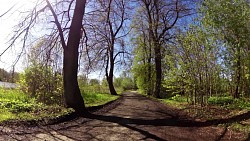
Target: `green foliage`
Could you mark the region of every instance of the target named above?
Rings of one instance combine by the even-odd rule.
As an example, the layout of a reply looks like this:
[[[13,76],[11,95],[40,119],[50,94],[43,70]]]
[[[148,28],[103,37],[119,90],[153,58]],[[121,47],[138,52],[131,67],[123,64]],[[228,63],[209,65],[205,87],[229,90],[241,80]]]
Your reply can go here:
[[[12,100],[16,101],[29,102],[31,98],[27,94],[23,93],[24,92],[18,89],[8,89],[0,88],[0,99],[3,100]]]
[[[16,89],[4,89],[0,88],[0,122],[3,121],[13,119],[31,120],[32,119],[53,118],[61,115],[66,114],[72,111],[72,109],[67,109],[60,105],[56,104],[52,105],[48,105],[37,102],[35,98],[31,98],[31,96],[24,93],[20,90]],[[109,94],[91,93],[87,93],[82,91],[82,94],[84,97],[85,102],[87,107],[92,106],[96,106],[104,104],[113,100],[117,99],[119,96],[114,96]]]
[[[179,102],[186,102],[188,100],[186,98],[178,94],[168,99],[173,100]]]
[[[227,96],[225,97],[210,97],[208,100],[208,104],[217,105],[224,106],[225,105],[232,104],[234,101],[233,97]]]
[[[135,87],[133,80],[131,78],[127,77],[125,78],[123,78],[121,86],[123,90],[130,90],[134,89],[134,85]]]
[[[250,33],[250,5],[248,1],[244,0],[236,0],[232,1],[224,0],[216,1],[218,0],[211,0],[207,1],[204,1],[201,7],[201,13],[203,13],[201,22],[206,30],[213,34],[217,41],[224,43],[221,47],[222,47],[221,54],[223,60],[220,61],[224,63],[223,69],[227,70],[228,76],[232,78],[232,84],[234,88],[234,96],[239,98],[239,94],[242,93],[245,95],[249,95],[250,91],[250,82],[247,76],[250,74],[250,70],[248,66],[250,65],[250,39],[249,41]]]
[[[8,90],[1,88],[0,91],[0,108],[5,109],[12,113],[28,112],[33,110],[41,106],[39,105],[41,104],[35,102],[37,101],[33,98],[28,97],[30,96],[24,94],[24,93],[19,90],[15,89],[13,90]]]
[[[134,64],[132,71],[135,78],[136,84],[136,85],[142,93],[148,94],[151,93],[152,95],[154,87],[155,77],[151,77],[154,76],[155,76],[155,72],[151,72],[153,73],[147,71],[149,67],[149,65],[152,69],[153,68],[155,67],[151,64],[143,64],[137,63],[139,64]],[[150,75],[150,79],[149,80],[149,75],[146,74],[151,73]]]
[[[109,90],[108,86],[98,85],[89,85],[83,86],[81,85],[79,86],[82,93],[94,93],[109,94],[110,93]]]
[[[7,120],[14,119],[15,117],[15,115],[7,110],[7,109],[0,108],[0,122]]]
[[[13,71],[15,70],[10,71],[12,72],[7,72],[7,71],[1,68],[0,69],[0,81],[7,82],[15,83],[16,82],[19,80],[19,73]]]
[[[99,85],[100,85],[100,83],[98,79],[90,79],[89,84],[90,86]]]
[[[24,73],[22,74],[21,75],[19,83],[20,87],[23,92],[28,94],[32,97],[36,98],[39,102],[42,102],[48,104],[53,104],[57,103],[58,104],[62,104],[62,95],[63,91],[62,82],[62,75],[56,72],[53,72],[51,68],[50,67],[42,66],[44,65],[34,63],[34,64],[29,67],[25,69]]]
[[[85,103],[87,107],[94,106],[96,106],[101,105],[114,100],[118,98],[120,96],[116,96],[108,94],[92,93],[90,93],[82,92],[82,96],[84,97]]]
[[[120,77],[116,77],[118,78],[114,78],[114,87],[119,88],[117,87],[122,87],[122,78]],[[106,82],[107,82],[107,81],[106,80]]]
[[[29,112],[34,110],[40,107],[41,104],[38,104],[31,100],[30,100],[29,104],[28,102],[17,101],[13,100],[3,100],[5,101],[1,101],[0,107],[3,108],[8,109],[8,111],[14,113]]]
[[[245,109],[250,110],[250,100],[247,98],[242,98],[238,99],[234,99],[234,100],[233,104],[229,105],[227,105],[228,108],[235,109]]]
[[[114,79],[114,85],[116,89],[121,89],[123,91],[136,89],[135,87],[135,83],[133,79],[128,75],[128,73],[123,72],[119,77],[115,78]]]

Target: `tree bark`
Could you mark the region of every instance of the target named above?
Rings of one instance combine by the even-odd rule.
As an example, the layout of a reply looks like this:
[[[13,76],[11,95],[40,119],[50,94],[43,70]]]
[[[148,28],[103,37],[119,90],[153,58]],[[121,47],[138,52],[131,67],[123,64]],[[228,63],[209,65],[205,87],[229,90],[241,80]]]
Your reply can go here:
[[[76,4],[75,6],[74,13],[69,33],[68,41],[66,47],[64,47],[63,70],[63,75],[64,93],[65,101],[67,106],[72,108],[78,113],[87,113],[87,111],[85,107],[84,101],[80,91],[77,79],[78,62],[78,58],[79,54],[78,50],[81,37],[81,32],[83,16],[85,11],[85,8],[86,0],[76,0]]]
[[[114,57],[114,45],[113,43],[110,48],[110,53],[109,58],[110,56],[110,62],[106,62],[109,63],[110,63],[109,73],[107,72],[106,71],[106,75],[109,87],[110,93],[112,95],[117,95],[117,93],[114,87],[113,82],[114,64],[115,63],[114,60],[115,62]],[[113,42],[114,43],[114,39]]]
[[[160,98],[161,86],[162,75],[162,71],[161,58],[162,58],[161,55],[161,49],[160,45],[159,45],[156,43],[155,43],[154,47],[155,57],[156,77],[155,90],[154,94],[156,98]],[[158,41],[153,41],[155,42],[157,42]]]

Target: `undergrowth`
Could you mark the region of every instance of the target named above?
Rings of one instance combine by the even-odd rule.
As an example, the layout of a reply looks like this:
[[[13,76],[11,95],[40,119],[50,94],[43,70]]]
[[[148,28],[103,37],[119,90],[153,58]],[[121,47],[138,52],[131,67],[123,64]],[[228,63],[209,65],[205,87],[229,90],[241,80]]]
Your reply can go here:
[[[6,89],[0,88],[0,122],[13,119],[18,120],[27,120],[49,118],[53,118],[55,117],[64,115],[69,113],[73,111],[72,109],[56,104],[56,103],[49,105],[44,104],[39,102],[34,98],[33,98],[28,95],[17,89]],[[106,103],[114,100],[118,98],[120,96],[113,96],[109,94],[92,93],[88,92],[90,93],[83,92],[82,94],[84,98],[86,107],[96,106],[105,104]]]

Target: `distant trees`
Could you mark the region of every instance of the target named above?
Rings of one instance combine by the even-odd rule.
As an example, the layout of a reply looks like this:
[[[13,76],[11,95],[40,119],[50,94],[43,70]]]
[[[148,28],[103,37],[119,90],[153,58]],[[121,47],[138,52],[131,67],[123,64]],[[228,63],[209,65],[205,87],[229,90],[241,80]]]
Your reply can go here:
[[[170,55],[166,56],[166,64],[168,68],[165,74],[165,81],[164,85],[168,92],[176,94],[187,95],[191,103],[199,103],[204,104],[209,97],[218,92],[218,86],[220,79],[220,70],[221,68],[217,61],[219,57],[219,48],[213,44],[212,44],[212,37],[208,34],[201,28],[197,26],[192,26],[187,32],[182,35],[178,37],[178,46],[170,46],[169,51],[171,51]]]
[[[12,70],[9,72],[2,68],[0,68],[0,81],[6,82],[15,83],[19,80],[19,73],[18,73],[13,70]]]
[[[120,76],[114,79],[114,86],[117,88],[121,88],[121,89],[126,91],[127,90],[131,90],[136,89],[136,85],[134,79],[129,75],[130,73],[123,71],[120,75]]]

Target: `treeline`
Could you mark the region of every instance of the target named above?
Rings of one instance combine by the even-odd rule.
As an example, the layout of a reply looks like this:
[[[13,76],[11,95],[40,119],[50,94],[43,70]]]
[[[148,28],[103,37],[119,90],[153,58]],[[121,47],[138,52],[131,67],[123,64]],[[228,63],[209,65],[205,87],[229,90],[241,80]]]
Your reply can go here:
[[[9,72],[2,68],[0,68],[0,81],[5,82],[16,83],[19,79],[19,73],[15,72],[14,70],[10,71]]]
[[[138,88],[144,93],[158,97],[170,97],[179,94],[187,97],[190,103],[206,104],[209,97],[231,96],[234,98],[250,97],[250,26],[249,22],[250,18],[250,3],[244,0],[231,1],[223,0],[220,1],[212,0],[206,1],[196,4],[197,9],[196,13],[188,27],[184,28],[176,24],[173,20],[178,20],[187,14],[183,7],[178,9],[173,10],[165,9],[166,1],[147,3],[149,1],[142,1],[140,8],[139,6],[133,20],[134,26],[133,34],[135,38],[132,38],[133,44],[135,46],[134,53],[135,58],[132,71],[135,77]],[[161,89],[160,95],[157,95],[157,89]],[[161,88],[156,84],[161,80]],[[163,17],[169,13],[169,17]],[[185,18],[189,20],[193,17]],[[160,63],[161,67],[157,68]],[[179,5],[171,5],[176,7]]]

